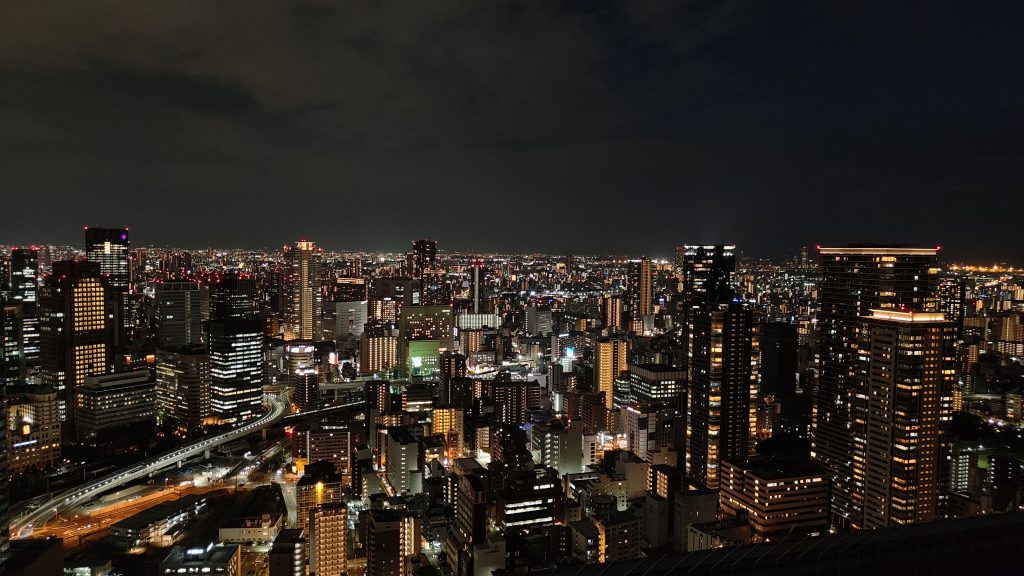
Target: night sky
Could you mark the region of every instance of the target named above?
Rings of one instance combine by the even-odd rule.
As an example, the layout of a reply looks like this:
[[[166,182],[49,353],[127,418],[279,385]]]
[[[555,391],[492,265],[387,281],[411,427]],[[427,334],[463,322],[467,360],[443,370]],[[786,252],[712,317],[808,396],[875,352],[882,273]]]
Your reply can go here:
[[[669,255],[675,243],[736,242],[748,255],[785,256],[805,245],[867,241],[942,244],[949,257],[1024,263],[1024,42],[1021,31],[1024,2],[896,2],[668,1],[602,2],[380,1],[9,1],[0,5],[0,214],[0,242],[82,243],[81,225],[129,225],[136,245],[260,247],[306,237],[333,249],[405,249],[414,237],[434,237],[444,249]]]

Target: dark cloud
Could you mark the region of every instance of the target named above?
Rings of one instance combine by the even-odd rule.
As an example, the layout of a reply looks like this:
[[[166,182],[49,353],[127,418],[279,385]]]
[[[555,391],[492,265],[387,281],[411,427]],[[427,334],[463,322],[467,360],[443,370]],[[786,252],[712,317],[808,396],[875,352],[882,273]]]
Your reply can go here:
[[[46,1],[7,3],[0,10],[0,150],[6,162],[0,180],[6,217],[0,241],[77,242],[81,224],[130,224],[140,244],[271,246],[302,235],[334,248],[402,249],[410,238],[428,235],[450,248],[668,254],[676,241],[735,241],[754,254],[781,255],[815,243],[874,240],[943,243],[954,256],[1021,260],[1016,228],[1024,196],[1024,77],[1017,73],[1019,4],[1002,2],[978,7],[940,3],[658,2],[233,2]]]

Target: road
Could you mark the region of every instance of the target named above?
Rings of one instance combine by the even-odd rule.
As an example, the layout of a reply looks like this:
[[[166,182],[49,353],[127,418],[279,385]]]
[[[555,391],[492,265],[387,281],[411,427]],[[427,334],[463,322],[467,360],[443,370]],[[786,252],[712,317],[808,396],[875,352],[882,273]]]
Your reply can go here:
[[[272,408],[260,418],[242,426],[212,437],[202,439],[183,446],[164,454],[143,461],[125,470],[121,470],[58,494],[35,509],[16,519],[12,518],[10,524],[12,538],[31,537],[33,528],[48,519],[69,511],[81,503],[97,497],[107,491],[129,482],[145,477],[226,443],[234,441],[274,424],[287,414],[289,407],[287,391],[278,396],[268,396]]]

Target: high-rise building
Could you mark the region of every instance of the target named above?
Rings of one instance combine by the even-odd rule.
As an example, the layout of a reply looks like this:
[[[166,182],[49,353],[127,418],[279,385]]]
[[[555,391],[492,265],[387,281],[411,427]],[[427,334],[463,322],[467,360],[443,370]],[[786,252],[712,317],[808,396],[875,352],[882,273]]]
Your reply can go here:
[[[156,373],[157,377],[156,396],[157,417],[161,423],[173,423],[177,430],[185,434],[198,432],[206,420],[212,416],[211,401],[211,391],[210,356],[206,348],[195,347],[187,349],[158,350],[156,356]]]
[[[239,272],[226,272],[213,279],[209,287],[209,315],[211,319],[234,318],[248,318],[256,314],[256,283],[254,278],[247,274]]]
[[[868,356],[865,491],[863,528],[876,528],[931,520],[939,516],[949,486],[950,426],[952,415],[952,392],[956,379],[956,354],[957,322],[946,321],[942,312],[909,312],[875,309],[864,321],[866,344],[865,352]]]
[[[58,406],[58,398],[55,390],[48,386],[18,386],[6,387],[7,395],[7,407],[5,424],[7,428],[8,470],[10,474],[15,475],[32,470],[45,470],[57,463],[61,455],[61,433]]]
[[[297,339],[310,340],[320,339],[322,332],[322,250],[318,248],[314,242],[302,240],[284,248],[283,322],[285,340]]]
[[[772,394],[780,398],[789,399],[794,397],[796,393],[798,346],[798,329],[797,325],[785,322],[769,322],[762,327],[760,351],[761,355],[761,392],[765,394]]]
[[[172,348],[205,344],[204,324],[209,318],[209,299],[207,287],[197,282],[182,280],[173,280],[156,283],[155,288],[156,315],[155,322],[158,335],[158,347],[163,348]]]
[[[10,262],[10,276],[11,294],[13,302],[22,304],[20,333],[22,341],[22,350],[25,375],[33,375],[38,372],[40,360],[40,337],[38,303],[39,275],[39,251],[36,247],[12,248]]]
[[[24,318],[22,304],[13,302],[0,302],[0,386],[17,386],[24,382],[26,371],[22,333]]]
[[[421,481],[422,471],[418,470],[418,457],[419,445],[417,439],[413,437],[408,429],[403,427],[389,429],[385,449],[385,477],[396,494],[418,494],[422,487]]]
[[[89,261],[59,261],[53,263],[53,270],[39,291],[41,362],[41,382],[56,389],[60,398],[61,419],[70,423],[69,431],[73,430],[75,391],[84,381],[87,375],[105,373],[113,369],[115,330],[110,289],[98,263]]]
[[[756,440],[756,402],[758,390],[759,335],[760,318],[758,312],[745,302],[705,304],[695,311],[689,336],[690,364],[689,423],[687,462],[688,475],[705,487],[718,488],[720,462],[724,459],[741,459],[753,450]]]
[[[623,326],[623,305],[621,295],[609,295],[603,297],[602,304],[603,327],[608,329],[612,333],[622,332]]]
[[[482,261],[474,261],[469,268],[470,280],[470,286],[469,297],[471,304],[471,309],[473,314],[477,314],[484,313],[487,309],[484,290],[485,274],[484,265]]]
[[[688,305],[695,306],[706,303],[714,303],[732,300],[734,292],[735,276],[735,245],[710,245],[704,246],[688,245],[683,248],[683,296]]]
[[[409,255],[410,263],[410,271],[417,279],[421,279],[425,270],[431,270],[437,268],[437,242],[432,240],[423,239],[412,241],[412,251]]]
[[[365,576],[410,576],[413,572],[413,567],[408,558],[418,556],[421,547],[420,520],[416,515],[408,511],[393,509],[370,509],[363,512],[366,516],[363,524],[365,531],[362,538],[367,554]]]
[[[594,353],[594,370],[595,390],[605,393],[604,400],[607,409],[611,409],[613,405],[613,395],[615,379],[628,369],[629,349],[629,340],[623,337],[600,338],[595,342]]]
[[[75,428],[78,438],[84,441],[95,439],[99,434],[107,430],[127,430],[132,426],[156,421],[156,385],[149,368],[87,376],[83,384],[77,388],[75,408],[76,413]]]
[[[630,394],[633,402],[642,403],[660,402],[673,407],[686,408],[686,374],[683,370],[664,364],[646,364],[633,364],[628,367],[630,384]]]
[[[211,411],[214,416],[225,422],[238,422],[259,417],[262,413],[262,399],[264,379],[264,336],[256,319],[227,318],[208,322],[208,344],[211,380]]]
[[[399,366],[398,347],[398,337],[394,329],[384,323],[375,321],[366,324],[360,343],[360,361],[359,372],[363,374],[388,373]]]
[[[364,327],[368,319],[368,303],[365,299],[360,301],[344,301],[330,302],[324,305],[335,309],[332,339],[343,340],[350,338],[359,337],[363,334]]]
[[[130,261],[131,253],[128,228],[103,228],[85,227],[85,246],[86,258],[90,261],[99,263],[101,274],[105,276],[110,287],[111,297],[115,302],[116,315],[118,328],[115,332],[115,340],[119,346],[124,346],[132,333],[134,327],[130,311],[131,303],[130,296],[132,280]]]
[[[820,272],[817,321],[816,378],[813,399],[811,438],[812,456],[826,466],[833,479],[830,503],[832,523],[841,527],[861,527],[864,514],[864,506],[868,397],[864,318],[874,309],[917,311],[935,310],[935,288],[938,271],[937,249],[867,246],[855,246],[846,248],[820,248]]]
[[[348,572],[348,508],[343,502],[332,502],[319,505],[310,510],[308,520],[309,532],[309,576],[342,576]]]
[[[653,295],[651,261],[645,256],[638,260],[629,261],[627,276],[627,311],[630,321],[630,329],[638,333],[643,331],[643,318],[653,313],[652,299]]]

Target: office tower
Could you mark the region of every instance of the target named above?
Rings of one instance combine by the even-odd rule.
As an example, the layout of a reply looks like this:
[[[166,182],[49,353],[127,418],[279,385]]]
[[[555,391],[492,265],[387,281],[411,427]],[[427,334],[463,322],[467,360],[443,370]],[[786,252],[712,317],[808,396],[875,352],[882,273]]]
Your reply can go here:
[[[385,301],[390,300],[397,304],[397,308],[404,306],[421,304],[420,282],[418,278],[404,277],[382,277],[373,279],[371,291],[371,300]]]
[[[629,261],[627,273],[627,299],[626,303],[627,311],[630,321],[630,330],[637,332],[643,332],[643,318],[653,313],[652,301],[653,295],[651,261],[645,256],[638,260]]]
[[[268,576],[306,576],[306,568],[307,556],[306,552],[307,544],[304,534],[305,532],[302,528],[282,529],[276,537],[268,554]]]
[[[721,461],[720,506],[725,514],[735,516],[746,513],[755,542],[769,542],[789,537],[825,534],[828,529],[828,505],[829,483],[827,471],[818,465],[774,457],[756,456],[751,458]]]
[[[683,262],[683,292],[684,300],[689,306],[733,300],[735,279],[735,245],[714,245],[704,246],[688,245],[684,247]]]
[[[420,283],[420,303],[427,305],[450,305],[452,302],[452,292],[448,280],[446,271],[442,269],[429,269],[422,272]]]
[[[0,386],[16,386],[22,384],[25,379],[25,369],[24,346],[22,331],[24,319],[22,303],[0,302]]]
[[[534,468],[526,463],[525,469],[513,471],[506,476],[504,488],[498,490],[494,508],[496,525],[506,535],[510,529],[530,530],[530,526],[549,525],[556,522],[563,523],[565,518],[565,493],[558,475],[558,471],[552,468],[538,467]]]
[[[365,299],[360,301],[341,301],[328,303],[324,306],[334,307],[335,313],[335,322],[333,334],[333,339],[341,341],[347,339],[360,337],[363,333],[364,327],[368,319],[368,303]]]
[[[412,252],[409,254],[410,258],[410,271],[416,279],[421,279],[425,270],[434,270],[437,266],[437,243],[432,240],[424,240],[413,241],[412,246]]]
[[[785,322],[769,322],[763,326],[761,336],[761,363],[760,367],[761,379],[761,393],[766,394],[771,394],[784,399],[788,399],[794,397],[796,393],[796,384],[798,344],[798,329],[797,325]]]
[[[256,281],[248,274],[237,272],[226,272],[215,277],[209,285],[209,297],[210,301],[209,312],[210,319],[237,318],[248,318],[256,314]]]
[[[613,396],[615,379],[628,369],[629,345],[629,340],[623,337],[600,338],[595,342],[594,353],[594,370],[595,390],[604,393],[604,401],[607,409],[613,408]]]
[[[130,297],[132,280],[130,263],[131,255],[128,228],[99,228],[85,227],[85,248],[87,260],[99,263],[101,274],[105,276],[110,287],[111,297],[116,303],[118,329],[115,332],[115,340],[118,346],[122,347],[126,344],[134,329],[134,325],[130,311],[131,303]]]
[[[33,246],[26,248],[13,248],[11,252],[10,265],[11,294],[14,302],[22,305],[21,331],[23,362],[26,375],[38,373],[40,359],[40,334],[38,305],[39,275],[39,250]]]
[[[308,519],[309,533],[309,576],[340,576],[348,572],[348,508],[343,502],[333,502],[316,506],[310,510]]]
[[[361,374],[388,373],[399,366],[398,351],[398,337],[391,328],[380,322],[367,322],[360,344],[360,363],[359,370]]]
[[[603,327],[607,329],[612,333],[622,332],[623,328],[623,308],[622,297],[619,295],[609,295],[602,298],[602,307]]]
[[[474,568],[475,556],[472,552],[474,545],[485,540],[487,533],[488,491],[488,479],[486,471],[475,460],[466,459],[475,465],[471,468],[453,467],[455,479],[455,493],[454,498],[455,520],[448,525],[445,541],[447,554],[455,574],[460,575],[476,574]]]
[[[321,307],[322,303],[321,287],[322,281],[322,250],[313,242],[302,240],[291,246],[284,246],[284,260],[283,303],[282,310],[284,325],[284,340],[312,340],[320,338],[322,333]]]
[[[704,486],[714,489],[719,486],[719,465],[721,460],[745,458],[753,449],[756,439],[756,402],[758,389],[759,335],[760,315],[752,306],[739,302],[704,305],[695,310],[689,335],[690,365],[689,424],[688,475]]]
[[[910,312],[874,309],[864,321],[865,345],[864,351],[868,357],[865,489],[863,527],[876,528],[931,520],[941,515],[941,503],[948,493],[952,391],[957,378],[955,369],[957,326],[956,321],[946,321],[942,312]]]
[[[553,325],[552,310],[548,307],[540,307],[533,305],[526,307],[526,328],[528,334],[536,336],[545,336],[551,334]]]
[[[429,375],[440,368],[440,350],[452,348],[454,331],[451,306],[402,306],[399,318],[399,332],[400,360],[406,373],[412,375]]]
[[[76,389],[75,420],[75,428],[77,436],[81,441],[93,441],[102,432],[115,429],[128,432],[132,426],[156,421],[156,384],[148,367],[136,370],[90,375],[86,377],[84,383]]]
[[[263,413],[262,400],[264,377],[264,353],[263,348],[264,336],[256,319],[226,318],[208,322],[208,344],[211,380],[211,414],[224,422],[234,423],[259,417]]]
[[[207,287],[197,282],[184,280],[172,280],[156,283],[155,288],[155,297],[156,311],[155,321],[158,338],[158,347],[163,348],[174,348],[205,344],[204,324],[209,318],[209,297]]]
[[[628,366],[630,386],[630,392],[633,402],[640,403],[650,403],[659,402],[669,406],[685,409],[686,405],[686,374],[683,370],[664,364],[643,363]]]
[[[59,393],[61,420],[69,423],[69,431],[73,430],[75,391],[88,374],[101,374],[113,369],[115,332],[110,289],[98,263],[89,261],[59,261],[53,263],[53,271],[46,279],[39,291],[41,362],[41,382],[53,387]]]
[[[56,391],[48,386],[23,386],[6,387],[7,403],[4,424],[7,428],[8,472],[13,475],[32,470],[45,470],[58,463],[61,455],[61,432],[58,405],[58,397]]]
[[[367,554],[365,576],[410,576],[414,570],[408,558],[418,556],[421,548],[420,521],[416,515],[408,511],[393,509],[371,509],[361,512],[365,515],[363,541]]]
[[[163,423],[173,423],[178,431],[185,434],[191,434],[199,431],[206,420],[212,416],[211,393],[210,355],[206,348],[194,347],[188,349],[166,350],[158,350],[156,356],[156,403],[158,420]]]
[[[292,402],[295,406],[298,412],[304,412],[312,409],[320,399],[320,384],[317,370],[313,367],[302,367],[295,370],[289,377],[291,383],[293,399]]]
[[[486,311],[484,287],[485,277],[484,265],[482,261],[474,261],[470,266],[469,270],[470,276],[470,286],[469,297],[471,304],[472,313],[479,314]]]
[[[934,298],[937,273],[937,249],[858,246],[846,248],[820,248],[819,310],[817,320],[816,380],[813,399],[811,438],[812,455],[828,469],[833,479],[830,516],[832,523],[842,527],[860,527],[864,516],[865,465],[866,459],[867,385],[863,375],[867,372],[863,317],[870,315],[872,309],[931,311],[936,307]]]

